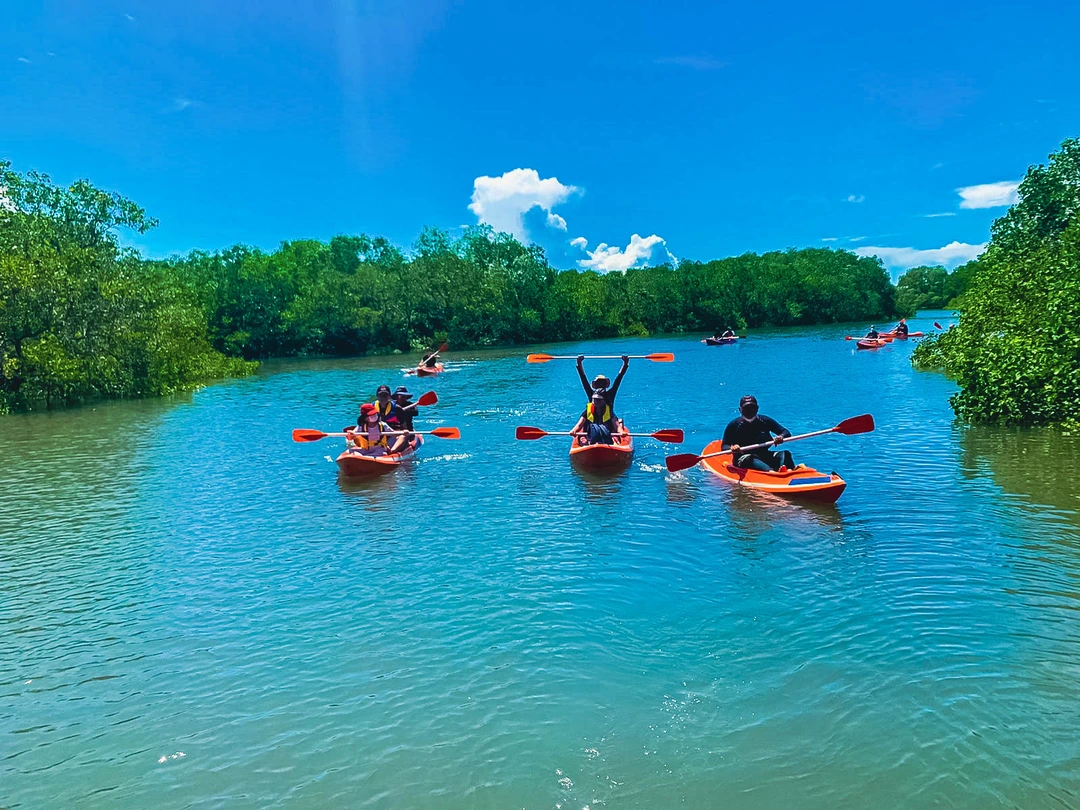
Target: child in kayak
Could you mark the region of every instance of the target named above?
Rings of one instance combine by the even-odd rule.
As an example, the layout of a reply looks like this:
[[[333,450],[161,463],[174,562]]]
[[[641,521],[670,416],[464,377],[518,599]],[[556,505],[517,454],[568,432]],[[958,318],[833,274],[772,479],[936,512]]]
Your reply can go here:
[[[369,456],[380,456],[399,452],[405,445],[405,435],[387,435],[390,431],[390,426],[380,419],[376,405],[372,403],[363,403],[360,409],[360,416],[357,427],[353,430],[346,430],[349,447]]]
[[[611,407],[605,399],[602,391],[596,390],[593,394],[588,405],[570,432],[578,436],[579,443],[588,445],[601,444],[614,445],[614,437],[621,432],[621,423],[614,415]]]
[[[792,434],[772,418],[758,414],[758,402],[754,396],[746,395],[739,402],[740,416],[729,423],[725,429],[721,448],[732,451],[733,466],[762,471],[777,471],[783,469],[795,469],[791,453],[787,451],[774,452],[766,448],[762,448],[744,453],[741,447],[762,443],[780,444]]]
[[[614,411],[615,399],[620,386],[629,366],[629,357],[625,355],[621,357],[623,364],[613,384],[606,375],[597,375],[590,384],[585,374],[583,367],[584,356],[580,354],[577,358],[577,369],[580,380],[587,397],[591,400],[594,394],[599,392],[610,409]]]

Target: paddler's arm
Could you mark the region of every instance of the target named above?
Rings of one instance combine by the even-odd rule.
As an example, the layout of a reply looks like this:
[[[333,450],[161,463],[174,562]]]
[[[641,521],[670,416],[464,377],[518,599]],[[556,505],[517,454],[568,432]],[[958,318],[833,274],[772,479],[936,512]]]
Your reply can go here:
[[[764,417],[763,420],[764,425],[769,432],[774,434],[773,443],[777,445],[782,443],[784,439],[788,438],[792,435],[790,431],[781,425],[773,419],[769,417]]]
[[[570,432],[573,434],[583,433],[586,421],[584,413],[575,424]]]
[[[576,366],[578,374],[586,396],[592,398],[593,390],[584,372],[583,365],[584,356],[580,354],[577,358]]]
[[[622,381],[629,367],[629,357],[623,354],[622,359],[623,363],[622,367],[618,373],[609,390],[609,404],[613,402]]]

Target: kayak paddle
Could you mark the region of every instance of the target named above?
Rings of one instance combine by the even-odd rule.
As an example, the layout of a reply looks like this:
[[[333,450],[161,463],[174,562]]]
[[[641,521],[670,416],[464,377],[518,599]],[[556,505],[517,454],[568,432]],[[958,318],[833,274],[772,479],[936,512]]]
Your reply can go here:
[[[578,356],[555,356],[539,353],[541,354],[529,354],[526,359],[528,363],[545,363],[551,360],[576,360]],[[654,353],[647,355],[628,355],[629,359],[644,359],[656,362],[674,362],[674,353]],[[584,356],[584,359],[622,359],[622,355],[609,355],[607,356]]]
[[[943,328],[939,323],[935,321],[934,323],[934,327],[939,330],[943,330]]]
[[[684,432],[680,429],[664,429],[649,433],[624,433],[616,435],[653,438],[663,442],[674,443],[681,443],[684,439]],[[542,438],[546,436],[571,436],[584,435],[580,432],[550,432],[534,427],[527,427],[523,426],[516,429],[516,439],[521,440],[533,440]]]
[[[821,435],[832,433],[840,433],[846,435],[855,435],[873,431],[875,427],[872,415],[866,414],[846,419],[832,428],[789,437],[784,439],[782,444]],[[730,450],[705,455],[685,454],[672,455],[666,458],[666,466],[670,472],[677,472],[694,466],[704,459],[731,454]],[[774,441],[742,447],[744,451],[760,449],[776,446]]]
[[[845,340],[849,341],[854,340],[882,340],[886,342],[890,342],[894,340],[894,336],[884,336],[877,338],[869,338],[865,336],[845,336]]]
[[[291,436],[295,442],[313,442],[329,437],[347,437],[356,431],[332,433],[328,433],[312,429],[294,429]],[[437,428],[430,431],[384,431],[381,435],[385,436],[409,434],[430,435],[444,439],[460,439],[460,430],[456,428]]]

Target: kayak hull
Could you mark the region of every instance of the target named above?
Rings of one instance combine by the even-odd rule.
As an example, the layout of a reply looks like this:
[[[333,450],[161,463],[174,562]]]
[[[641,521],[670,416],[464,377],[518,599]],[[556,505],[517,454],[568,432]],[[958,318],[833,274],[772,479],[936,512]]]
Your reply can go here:
[[[792,470],[783,472],[764,472],[739,468],[732,465],[728,455],[704,460],[700,463],[704,468],[731,483],[793,500],[830,504],[836,502],[846,488],[846,483],[837,473],[826,473],[801,465]],[[723,449],[721,441],[713,441],[702,451],[702,455],[719,452]]]
[[[717,338],[710,337],[703,340],[704,343],[709,346],[718,346],[735,344],[739,337]]]
[[[877,349],[886,345],[887,341],[880,339],[861,339],[856,342],[857,349],[864,350]]]
[[[893,332],[887,332],[883,333],[878,333],[885,337],[902,340],[910,338],[924,337],[924,332],[910,332],[905,335]]]
[[[634,449],[633,438],[628,436],[621,436],[615,438],[615,445],[581,445],[575,439],[572,443],[569,452],[571,462],[581,469],[599,471],[617,469],[628,466],[632,459]]]
[[[435,376],[442,372],[444,368],[442,364],[438,364],[433,367],[418,366],[415,372],[416,376],[421,377],[430,377]]]
[[[339,455],[336,460],[340,476],[348,478],[361,478],[378,476],[392,472],[414,457],[416,452],[423,444],[422,436],[416,434],[409,446],[402,452],[397,454],[381,456],[365,456],[355,450],[347,450]]]

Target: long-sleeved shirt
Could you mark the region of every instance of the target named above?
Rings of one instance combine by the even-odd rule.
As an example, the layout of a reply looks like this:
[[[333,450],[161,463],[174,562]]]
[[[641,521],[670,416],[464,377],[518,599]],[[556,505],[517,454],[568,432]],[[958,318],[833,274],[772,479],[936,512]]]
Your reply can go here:
[[[615,408],[615,400],[618,390],[628,368],[628,365],[624,365],[609,388],[605,389],[602,394],[607,405],[611,408],[613,413]],[[580,380],[587,397],[591,399],[593,395],[594,391],[584,372],[583,368],[580,364],[577,368]]]
[[[748,420],[741,416],[731,421],[725,429],[722,440],[722,449],[727,449],[736,444],[742,447],[771,441],[776,434],[788,439],[793,434],[773,419],[767,416],[759,414],[754,419]],[[755,451],[750,451],[753,455],[763,457],[765,453],[769,452],[766,447]]]

